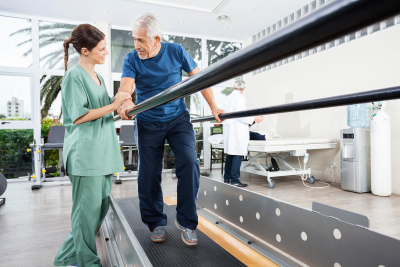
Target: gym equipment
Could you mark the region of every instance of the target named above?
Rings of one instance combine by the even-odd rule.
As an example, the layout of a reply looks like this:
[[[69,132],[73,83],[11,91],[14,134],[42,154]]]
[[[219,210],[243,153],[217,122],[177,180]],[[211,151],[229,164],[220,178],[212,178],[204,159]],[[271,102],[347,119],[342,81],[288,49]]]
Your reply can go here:
[[[121,155],[123,163],[125,162],[124,155],[124,148],[128,148],[129,153],[128,164],[124,165],[124,172],[120,173],[116,173],[113,178],[115,184],[121,184],[122,182],[121,176],[127,180],[125,177],[130,177],[130,179],[137,179],[137,171],[133,171],[137,168],[138,159],[133,161],[133,151],[136,150],[137,152],[137,147],[135,139],[135,125],[122,125],[120,129],[120,139],[119,143],[120,145]]]
[[[0,174],[0,196],[2,196],[6,190],[7,188],[7,180],[3,174],[1,172]],[[2,198],[0,198],[0,206],[4,204],[6,200],[6,198],[4,197]]]
[[[32,143],[30,146],[32,150],[39,154],[39,158],[41,169],[41,176],[38,178],[36,178],[35,171],[34,157],[34,153],[32,153],[32,174],[34,175],[28,177],[30,181],[32,177],[36,183],[32,186],[32,190],[40,189],[43,182],[56,181],[69,181],[68,178],[65,178],[64,175],[65,170],[63,164],[63,158],[62,154],[64,141],[65,130],[65,126],[59,125],[61,126],[51,126],[48,134],[47,143],[44,143],[44,136],[41,137],[41,144]],[[47,174],[57,173],[57,168],[55,167],[46,168],[44,158],[45,154],[44,150],[53,150],[56,149],[59,151],[60,177],[58,178],[54,178],[46,177],[46,173]],[[30,149],[27,150],[29,153]]]

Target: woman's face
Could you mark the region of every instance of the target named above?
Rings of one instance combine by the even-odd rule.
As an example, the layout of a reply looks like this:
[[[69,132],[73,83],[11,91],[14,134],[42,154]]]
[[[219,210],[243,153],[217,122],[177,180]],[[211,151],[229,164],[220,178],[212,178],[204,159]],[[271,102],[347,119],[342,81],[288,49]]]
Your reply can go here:
[[[87,56],[91,63],[92,62],[94,64],[104,64],[105,62],[106,56],[109,54],[107,48],[106,49],[107,44],[105,39],[103,39],[90,51],[89,51],[84,48],[86,51],[82,51],[85,56]]]

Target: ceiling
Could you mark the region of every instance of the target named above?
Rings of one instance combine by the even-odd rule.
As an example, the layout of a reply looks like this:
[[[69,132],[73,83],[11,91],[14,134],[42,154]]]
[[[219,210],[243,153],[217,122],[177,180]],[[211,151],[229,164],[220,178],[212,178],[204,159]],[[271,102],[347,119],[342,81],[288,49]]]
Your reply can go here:
[[[267,27],[298,9],[309,3],[312,0],[203,0],[199,1],[185,0],[70,0],[13,0],[11,1],[0,1],[0,12],[22,14],[64,20],[71,20],[81,22],[107,22],[114,27],[129,27],[130,23],[140,14],[144,12],[152,12],[162,24],[164,32],[184,34],[188,36],[203,36],[221,39],[227,39],[243,41],[262,29]],[[217,20],[218,15],[228,15],[230,19],[222,22]]]

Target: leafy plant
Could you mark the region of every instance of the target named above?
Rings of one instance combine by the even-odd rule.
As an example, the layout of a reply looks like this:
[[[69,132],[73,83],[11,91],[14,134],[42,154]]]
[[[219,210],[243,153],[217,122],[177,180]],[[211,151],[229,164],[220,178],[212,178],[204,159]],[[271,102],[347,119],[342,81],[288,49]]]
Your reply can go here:
[[[15,178],[30,172],[32,167],[31,162],[31,152],[26,152],[33,140],[33,130],[10,130],[0,130],[0,170],[6,178]]]

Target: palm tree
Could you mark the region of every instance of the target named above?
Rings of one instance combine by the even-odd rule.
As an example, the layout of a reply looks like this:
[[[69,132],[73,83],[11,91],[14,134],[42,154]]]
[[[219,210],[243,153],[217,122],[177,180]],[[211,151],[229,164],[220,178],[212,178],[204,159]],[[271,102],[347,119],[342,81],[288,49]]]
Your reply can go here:
[[[48,114],[50,108],[53,103],[61,91],[61,88],[62,76],[51,76],[46,79],[47,75],[43,75],[40,80],[41,86],[40,97],[40,101],[41,105],[44,102],[43,106],[41,110],[41,116],[42,118],[46,118]],[[59,119],[61,119],[62,113],[61,109]]]
[[[64,49],[62,45],[64,39],[70,36],[73,29],[76,25],[64,23],[57,23],[53,22],[39,21],[39,44],[41,56],[40,59],[41,68],[56,69],[63,68],[64,58]],[[40,81],[42,86],[40,96],[40,103],[42,106],[41,114],[42,118],[46,118],[49,110],[51,106],[57,97],[61,89],[62,76],[51,76],[46,80],[46,75],[42,76]],[[25,35],[27,39],[19,43],[17,47],[27,44],[32,43],[32,27],[27,27],[10,34],[10,37],[18,35]],[[69,58],[68,65],[71,66],[76,65],[79,59],[79,55],[71,46],[69,50]],[[29,56],[32,52],[32,48],[31,48],[23,54],[23,58]],[[62,113],[60,110],[60,116]]]

